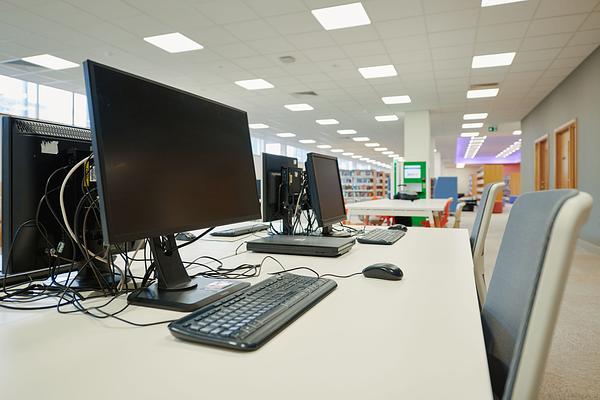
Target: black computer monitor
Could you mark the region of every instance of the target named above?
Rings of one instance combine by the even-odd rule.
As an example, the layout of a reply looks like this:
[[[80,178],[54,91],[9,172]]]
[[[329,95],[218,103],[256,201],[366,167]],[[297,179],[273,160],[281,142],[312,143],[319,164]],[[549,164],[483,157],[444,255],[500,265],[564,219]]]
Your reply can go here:
[[[105,239],[111,243],[148,237],[155,261],[158,283],[129,296],[129,302],[153,307],[183,310],[198,308],[205,300],[206,290],[202,290],[198,279],[191,279],[184,268],[173,233],[257,219],[260,214],[247,116],[246,112],[91,61],[86,61],[84,65],[94,156],[97,173],[101,220]]]
[[[79,248],[66,232],[60,217],[59,198],[59,188],[68,172],[75,164],[91,155],[91,135],[88,129],[12,116],[1,116],[2,145],[2,246],[3,252],[1,274],[8,282],[18,282],[52,275],[54,282],[68,284],[71,289],[110,287],[115,280],[114,272],[108,264],[98,260],[87,261]],[[86,210],[93,198],[84,199],[89,193],[93,193],[95,184],[84,177],[83,168],[77,170],[65,186],[63,201],[66,212],[73,221],[81,200]],[[86,224],[86,243],[93,253],[103,253],[101,231],[94,218],[89,218]],[[78,220],[80,228],[84,213],[80,211]],[[67,275],[57,275],[66,271],[72,271]]]
[[[346,219],[346,213],[337,158],[315,153],[308,153],[307,160],[305,165],[307,173],[309,191],[310,203],[313,209],[319,226],[322,227],[322,235],[327,236],[335,235],[331,226]],[[339,236],[349,236],[345,233]]]
[[[294,158],[266,153],[262,153],[262,213],[264,222],[270,222],[278,220],[287,219],[287,210],[284,209],[284,198],[285,196],[282,179],[282,173],[285,169],[298,168],[298,160]],[[284,230],[286,234],[292,232],[287,232],[291,227],[289,221],[283,223],[282,234]]]

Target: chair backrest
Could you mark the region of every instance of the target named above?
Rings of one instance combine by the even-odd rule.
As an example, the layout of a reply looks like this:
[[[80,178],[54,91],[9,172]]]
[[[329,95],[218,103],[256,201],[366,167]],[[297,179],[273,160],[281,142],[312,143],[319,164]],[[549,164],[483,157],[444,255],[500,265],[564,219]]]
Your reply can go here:
[[[461,221],[463,208],[465,207],[466,203],[462,202],[459,202],[456,207],[454,218],[453,228],[460,228]]]
[[[449,197],[446,202],[445,205],[444,209],[443,214],[441,217],[440,223],[440,227],[446,227],[449,219],[450,209],[451,204],[455,200],[451,197]]]
[[[589,215],[592,203],[591,196],[572,189],[525,193],[513,205],[502,241],[486,300],[482,312],[482,321],[492,385],[495,396],[502,399],[536,399],[541,382],[557,316],[575,245],[581,227]]]
[[[485,242],[492,215],[493,208],[498,191],[502,189],[505,185],[502,181],[497,183],[489,184],[484,188],[479,204],[470,239],[474,265],[474,271],[480,306],[484,303],[487,290],[484,271],[484,256]]]

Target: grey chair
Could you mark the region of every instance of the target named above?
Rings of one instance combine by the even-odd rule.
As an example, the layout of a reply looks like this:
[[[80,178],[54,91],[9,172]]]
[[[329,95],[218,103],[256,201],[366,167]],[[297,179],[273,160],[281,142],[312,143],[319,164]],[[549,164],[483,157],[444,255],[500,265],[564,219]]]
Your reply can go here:
[[[462,202],[459,202],[456,207],[456,209],[454,215],[454,219],[452,227],[456,229],[460,228],[462,215],[463,208],[465,207],[466,203]]]
[[[482,321],[491,380],[495,399],[533,399],[537,398],[556,321],[575,246],[581,227],[588,218],[592,204],[591,195],[572,189],[525,193],[513,205],[502,241],[495,267],[482,311]]]
[[[485,300],[487,289],[484,270],[484,257],[485,241],[490,223],[495,200],[499,191],[506,185],[502,182],[487,184],[482,193],[473,227],[471,231],[470,241],[473,259],[475,279],[478,295],[480,307],[481,308]]]

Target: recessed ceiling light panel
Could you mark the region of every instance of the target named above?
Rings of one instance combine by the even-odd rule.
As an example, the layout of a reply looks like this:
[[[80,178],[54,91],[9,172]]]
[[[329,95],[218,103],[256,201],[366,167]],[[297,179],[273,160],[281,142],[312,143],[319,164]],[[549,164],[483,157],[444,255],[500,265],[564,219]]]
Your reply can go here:
[[[517,136],[522,134],[522,131],[520,130],[516,130],[512,132],[513,135],[517,135]]]
[[[462,125],[462,129],[475,129],[483,127],[483,123],[463,123]]]
[[[463,132],[459,135],[462,137],[474,137],[479,136],[480,133],[478,132]]]
[[[368,147],[378,147],[381,145],[378,143],[373,142],[371,143],[365,143],[365,146]]]
[[[376,121],[381,122],[397,121],[399,119],[398,116],[394,115],[383,115],[381,116],[376,116],[374,117]]]
[[[170,53],[177,53],[203,49],[203,46],[178,32],[148,37],[143,38],[145,41]]]
[[[410,96],[406,95],[400,95],[396,96],[390,96],[382,97],[382,101],[386,104],[406,104],[411,103],[411,99]]]
[[[333,146],[329,145],[317,145],[317,148],[322,149],[329,149]]]
[[[301,103],[297,104],[290,104],[284,105],[285,108],[291,111],[305,111],[314,110],[314,108],[308,104],[304,103]]]
[[[312,144],[316,143],[316,141],[311,139],[301,139],[300,138],[299,143],[306,144]]]
[[[467,98],[469,99],[482,98],[493,97],[497,96],[499,92],[499,88],[491,88],[489,89],[476,89],[468,90],[467,93]]]
[[[337,133],[341,135],[352,135],[357,133],[357,131],[353,129],[344,129],[340,130],[337,130]]]
[[[325,30],[332,30],[352,27],[366,25],[370,24],[371,22],[361,2],[348,4],[312,10],[311,11],[313,15]]]
[[[283,132],[285,133],[278,133],[276,134],[278,137],[287,138],[293,137],[297,136],[293,133],[287,132]]]
[[[483,55],[474,56],[472,60],[472,68],[476,69],[481,68],[497,67],[502,66],[506,66],[511,65],[513,61],[516,54],[515,52],[509,52],[507,53],[502,53]]]
[[[339,124],[339,121],[338,121],[334,119],[319,119],[321,120],[316,120],[315,122],[321,125],[334,125]]]
[[[334,153],[343,153],[344,151],[345,150],[341,149],[335,148],[337,149],[331,149],[330,151]]]
[[[488,117],[488,113],[474,113],[470,114],[464,114],[463,117],[464,120],[476,120],[485,119]]]
[[[382,65],[378,66],[357,68],[361,75],[366,79],[389,77],[397,76],[397,71],[393,65]]]
[[[481,7],[485,7],[494,6],[512,3],[527,1],[525,0],[482,0],[481,3]]]
[[[47,54],[43,54],[41,55],[31,56],[22,58],[22,60],[32,64],[38,65],[42,67],[54,70],[59,70],[73,68],[77,67],[80,65],[73,62],[54,56]]]
[[[361,142],[366,142],[370,141],[370,138],[366,137],[356,137],[352,138],[354,140],[352,141]]]
[[[269,128],[269,126],[265,124],[261,123],[252,123],[248,126],[252,129],[264,129]]]
[[[245,80],[235,81],[235,84],[244,88],[248,90],[254,90],[269,89],[274,87],[274,85],[263,79],[252,79],[250,80]]]

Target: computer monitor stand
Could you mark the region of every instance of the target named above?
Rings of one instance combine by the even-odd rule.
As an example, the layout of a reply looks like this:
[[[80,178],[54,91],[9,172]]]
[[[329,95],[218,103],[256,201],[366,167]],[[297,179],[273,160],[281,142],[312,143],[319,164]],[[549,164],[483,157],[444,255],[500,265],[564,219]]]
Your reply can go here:
[[[128,296],[128,302],[135,305],[187,312],[192,311],[246,287],[250,285],[249,283],[199,277],[190,278],[181,259],[174,236],[169,234],[166,239],[156,238],[150,238],[150,247],[154,257],[155,274],[157,278],[156,282],[147,287],[136,290]]]
[[[327,226],[323,226],[321,235],[323,236],[332,237],[344,238],[351,237],[351,233],[343,231],[335,231],[331,225]]]

